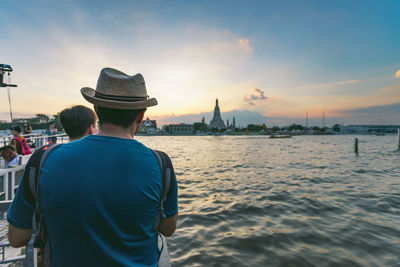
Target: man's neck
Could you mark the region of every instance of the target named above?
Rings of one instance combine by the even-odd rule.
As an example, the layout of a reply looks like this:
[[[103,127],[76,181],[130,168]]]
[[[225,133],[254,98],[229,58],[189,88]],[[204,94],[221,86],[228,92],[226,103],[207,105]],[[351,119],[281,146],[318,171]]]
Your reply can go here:
[[[136,132],[136,127],[125,128],[115,125],[107,123],[104,123],[101,127],[100,131],[99,131],[98,135],[103,136],[108,136],[121,138],[128,139],[133,139]]]
[[[78,140],[84,137],[84,136],[80,137],[69,137],[69,142],[71,142],[77,140]]]

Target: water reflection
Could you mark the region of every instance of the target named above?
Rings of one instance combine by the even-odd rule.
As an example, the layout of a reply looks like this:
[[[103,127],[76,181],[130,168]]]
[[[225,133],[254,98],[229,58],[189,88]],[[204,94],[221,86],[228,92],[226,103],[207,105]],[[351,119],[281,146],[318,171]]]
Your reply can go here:
[[[195,137],[184,136],[180,137],[138,137],[139,141],[155,149],[166,151],[173,159],[179,182],[179,203],[180,215],[177,233],[168,241],[174,266],[230,266],[234,265],[253,266],[332,266],[336,265],[347,266],[397,266],[399,262],[400,212],[399,153],[394,152],[396,141],[394,136],[358,136],[360,143],[358,158],[353,153],[354,136],[305,136],[288,139],[269,139],[262,136],[213,136]]]

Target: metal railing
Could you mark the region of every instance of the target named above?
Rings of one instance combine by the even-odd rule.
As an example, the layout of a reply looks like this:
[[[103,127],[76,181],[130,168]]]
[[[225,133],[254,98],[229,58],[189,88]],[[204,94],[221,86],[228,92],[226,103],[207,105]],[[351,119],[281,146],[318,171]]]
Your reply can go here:
[[[16,167],[4,169],[0,169],[0,219],[3,220],[5,219],[4,213],[5,214],[14,197],[25,168],[27,162],[23,162],[22,164]],[[10,244],[8,242],[0,244],[0,265],[5,264],[21,262],[26,258],[26,255],[21,255],[10,257],[6,257],[6,249],[10,247]],[[49,136],[39,136],[31,137],[34,142],[38,143],[38,147],[48,144],[51,137],[57,137],[57,143],[63,143],[69,140],[68,136],[64,134],[59,135]],[[35,262],[37,252],[37,248],[32,250],[33,255],[30,254],[29,258],[33,258]],[[30,156],[24,156],[28,158]]]
[[[0,169],[0,219],[4,220],[6,216],[5,215],[14,197],[26,165],[26,163],[19,166],[12,168],[4,169]],[[25,259],[26,255],[21,255],[9,257],[6,257],[6,249],[10,248],[10,244],[7,242],[0,244],[0,265],[21,262]]]
[[[27,162],[23,162],[22,164],[14,168],[0,169],[0,218],[1,220],[5,219],[4,213],[5,214],[14,197],[25,168]],[[28,135],[23,135],[26,139],[29,145],[34,149],[46,145],[53,143],[53,139],[57,143],[65,143],[69,141],[69,137],[65,134],[52,135],[34,134]],[[0,265],[12,263],[23,262],[27,255],[21,255],[10,257],[6,257],[6,249],[10,247],[10,244],[8,242],[0,244]],[[13,136],[6,136],[0,138],[0,144],[8,145],[11,140],[12,140]],[[37,250],[34,248],[33,253],[30,258],[35,258]],[[1,162],[5,160],[0,157]]]
[[[27,255],[21,255],[9,257],[6,257],[6,249],[10,247],[10,244],[7,242],[0,244],[0,265],[5,264],[21,262],[23,262],[26,256]],[[7,200],[5,201],[0,201],[0,211],[1,219],[4,219],[4,215],[7,211],[12,201],[13,200]]]
[[[55,138],[56,142],[59,143],[65,143],[69,141],[69,137],[65,134],[51,135],[33,134],[29,134],[31,135],[23,135],[26,139],[28,144],[31,148],[31,150],[32,154],[35,150],[35,149],[48,144],[53,143],[51,138]],[[0,137],[0,146],[3,145],[5,146],[9,144],[13,137],[14,136],[2,136],[4,137]],[[0,155],[0,170],[5,167],[5,162],[3,158]]]
[[[2,243],[4,244],[0,244],[0,264],[15,263],[24,261],[25,257],[26,257],[25,255],[21,255],[14,257],[6,258],[6,248],[10,246],[10,244],[8,243]]]
[[[23,135],[23,136],[27,141],[28,145],[32,147],[36,148],[53,143],[54,143],[55,140],[57,143],[61,143],[68,142],[69,138],[66,134],[47,135],[40,133],[36,133],[38,134],[33,134]],[[12,135],[10,136],[6,136],[0,137],[0,144],[4,146],[8,145],[14,137]]]
[[[4,169],[0,169],[0,200],[7,200],[11,201],[14,198],[16,190],[23,173],[26,164],[25,164],[12,168]]]
[[[8,136],[4,136],[0,137],[0,144],[4,146],[9,144],[10,142],[14,137],[13,135],[6,135]],[[31,134],[23,134],[22,136],[27,139],[35,138],[36,137],[40,137],[44,135],[43,133],[33,133]]]
[[[0,201],[0,219],[3,220],[6,218],[5,214],[11,204],[14,197],[20,181],[22,177],[26,164],[26,163],[19,166],[13,168],[3,169],[0,170],[0,199],[3,201]],[[0,244],[0,264],[7,264],[12,263],[23,262],[23,267],[24,265],[27,254],[9,257],[6,257],[6,248],[10,248],[10,244],[7,242]],[[37,261],[36,259],[37,255],[37,249],[34,248],[30,250],[29,259],[33,259],[34,263],[36,263],[34,266],[37,266]],[[24,250],[27,251],[27,249]]]
[[[25,167],[27,163],[13,168],[4,169],[0,169],[0,219],[4,220],[8,209],[11,204],[14,197],[20,181]],[[26,256],[27,255],[17,255],[19,256],[6,257],[6,250],[7,248],[11,249],[9,242],[4,243],[0,244],[0,264],[8,264],[12,263],[23,262]]]

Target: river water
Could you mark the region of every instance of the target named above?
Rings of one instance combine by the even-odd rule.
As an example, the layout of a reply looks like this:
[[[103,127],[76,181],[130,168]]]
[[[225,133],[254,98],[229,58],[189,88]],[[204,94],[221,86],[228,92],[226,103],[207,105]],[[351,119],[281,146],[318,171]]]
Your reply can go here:
[[[171,136],[155,137],[141,136],[136,138],[149,147],[167,152],[172,157],[179,185],[179,217],[177,231],[168,241],[170,255],[174,266],[400,266],[400,153],[396,151],[396,136],[347,136],[297,136],[290,139],[269,139],[265,136]],[[353,153],[354,137],[360,140],[358,157]]]

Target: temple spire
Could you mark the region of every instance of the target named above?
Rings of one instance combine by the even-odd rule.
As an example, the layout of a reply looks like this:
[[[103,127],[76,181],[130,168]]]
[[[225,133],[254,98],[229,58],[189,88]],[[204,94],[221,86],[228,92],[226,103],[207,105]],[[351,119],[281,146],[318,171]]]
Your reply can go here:
[[[213,117],[209,125],[210,128],[217,128],[218,130],[225,129],[226,127],[221,117],[220,112],[218,101],[218,99],[216,99],[216,105],[215,105]]]

